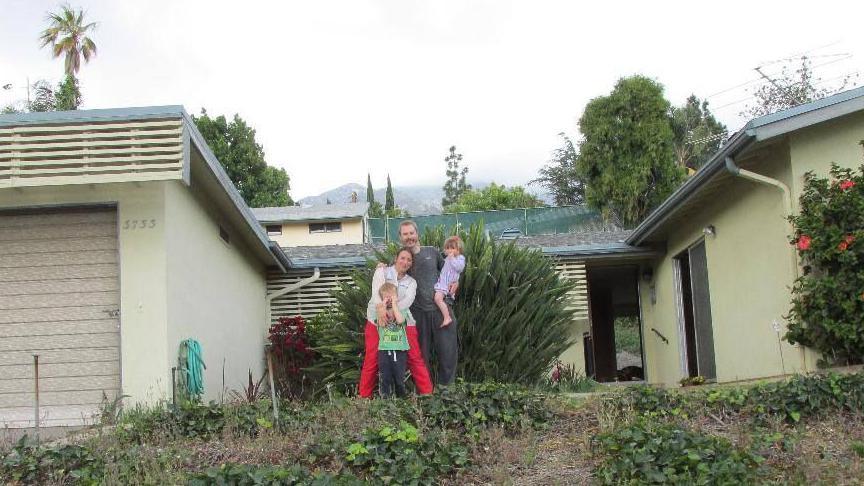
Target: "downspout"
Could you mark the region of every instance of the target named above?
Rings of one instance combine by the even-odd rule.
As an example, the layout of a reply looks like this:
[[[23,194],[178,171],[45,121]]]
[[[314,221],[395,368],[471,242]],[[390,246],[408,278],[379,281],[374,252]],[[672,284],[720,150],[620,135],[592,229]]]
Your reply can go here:
[[[735,176],[739,177],[759,183],[769,185],[777,188],[782,192],[784,209],[786,213],[784,218],[786,222],[787,232],[790,235],[794,234],[794,228],[789,218],[793,215],[795,210],[792,199],[790,188],[783,182],[739,167],[731,156],[727,156],[725,159],[726,170]],[[793,282],[798,280],[799,275],[799,265],[797,253],[794,246],[790,246],[790,262],[793,278]],[[802,363],[805,371],[807,371],[806,354],[803,346],[798,345],[801,353]]]

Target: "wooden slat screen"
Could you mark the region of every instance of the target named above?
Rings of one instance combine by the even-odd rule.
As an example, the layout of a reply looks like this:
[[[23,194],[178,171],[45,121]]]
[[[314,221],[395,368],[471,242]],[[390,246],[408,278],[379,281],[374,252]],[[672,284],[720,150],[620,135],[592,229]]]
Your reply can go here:
[[[354,267],[322,270],[319,280],[294,292],[274,300],[271,307],[271,313],[274,323],[278,318],[300,315],[307,319],[328,308],[335,302],[331,294],[341,281],[351,281],[350,273]],[[562,277],[576,280],[576,288],[569,294],[571,298],[570,305],[575,311],[574,320],[588,319],[588,296],[586,271],[584,262],[579,260],[560,259],[555,261],[555,267]],[[274,291],[312,275],[312,269],[307,270],[293,270],[289,273],[283,274],[274,272],[268,275],[268,292]]]
[[[354,267],[345,267],[345,268],[321,270],[321,274],[318,280],[308,285],[274,300],[271,306],[271,314],[273,322],[282,317],[291,317],[299,315],[309,319],[320,312],[327,309],[335,303],[332,293],[338,286],[340,282],[351,282],[350,274]],[[277,290],[312,275],[314,271],[309,270],[293,270],[285,274],[272,272],[268,276],[268,293]]]
[[[0,128],[0,187],[12,187],[111,182],[131,182],[182,178],[183,158],[183,128],[181,119],[166,119],[95,123],[28,125]]]

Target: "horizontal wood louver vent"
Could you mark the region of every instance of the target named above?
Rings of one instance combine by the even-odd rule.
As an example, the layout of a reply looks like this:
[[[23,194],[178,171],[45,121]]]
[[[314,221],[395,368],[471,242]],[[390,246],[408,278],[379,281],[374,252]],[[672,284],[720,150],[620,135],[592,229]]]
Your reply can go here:
[[[574,320],[589,319],[587,275],[584,261],[565,259],[558,259],[555,263],[555,268],[562,277],[575,281],[577,287],[569,293],[570,300],[568,304],[570,308],[575,310]]]
[[[182,178],[183,160],[183,132],[182,119],[170,119],[68,124],[25,125],[10,127],[0,127],[0,187],[13,187],[112,182],[132,182]]]
[[[322,270],[318,280],[293,292],[273,300],[271,307],[271,314],[273,323],[282,317],[291,317],[299,315],[309,319],[320,312],[330,308],[335,302],[332,293],[337,288],[340,282],[350,282],[352,267]],[[311,276],[314,272],[310,269],[305,270],[293,270],[285,274],[272,272],[268,276],[268,292],[272,292]]]
[[[308,319],[332,306],[335,302],[332,293],[338,286],[340,282],[350,282],[353,266],[333,269],[322,270],[320,278],[315,282],[274,300],[271,306],[271,314],[274,322],[280,318],[300,315]],[[568,306],[575,311],[574,320],[588,319],[588,295],[585,262],[577,260],[560,259],[555,261],[555,268],[561,276],[576,281],[576,288],[570,292]],[[312,275],[312,269],[305,270],[293,270],[285,274],[275,272],[268,274],[268,292],[272,292]]]

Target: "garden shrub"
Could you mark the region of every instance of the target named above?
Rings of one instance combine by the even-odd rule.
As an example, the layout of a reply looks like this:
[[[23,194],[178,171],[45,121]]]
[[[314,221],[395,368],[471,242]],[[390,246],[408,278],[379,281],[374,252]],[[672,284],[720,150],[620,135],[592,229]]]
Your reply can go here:
[[[603,461],[594,473],[601,484],[678,484],[683,485],[712,484],[752,484],[755,480],[761,457],[742,449],[736,448],[726,439],[703,434],[670,424],[652,425],[645,420],[640,420],[630,425],[595,437],[592,443],[595,452],[603,457]]]
[[[481,382],[486,380],[533,385],[540,381],[554,362],[573,342],[571,331],[573,311],[567,304],[567,292],[573,288],[574,283],[560,278],[552,261],[537,251],[488,239],[482,225],[477,224],[459,235],[464,239],[467,264],[460,283],[454,311],[459,323],[460,356],[457,374],[467,381]],[[340,342],[329,337],[353,338],[351,345],[340,348],[340,352],[316,358],[316,366],[325,366],[321,361],[334,362],[330,369],[341,370],[346,362],[360,363],[358,356],[362,354],[366,307],[371,294],[372,265],[354,274],[352,283],[343,285],[333,294],[336,301],[335,314],[346,321],[340,326],[328,327],[327,343],[331,346]],[[424,230],[422,243],[440,248],[447,234],[442,228]],[[318,349],[317,337],[313,342],[313,348]],[[395,253],[395,244],[387,251]],[[390,253],[378,257],[386,260]]]
[[[704,389],[694,392],[673,391],[647,386],[633,387],[611,399],[613,407],[622,410],[631,409],[641,415],[656,416],[694,415],[711,410],[718,410],[727,413],[741,413],[760,417],[779,416],[791,424],[809,417],[837,411],[864,412],[864,372],[849,374],[825,373],[810,375],[796,375],[784,381],[757,384],[749,387],[719,387]]]
[[[356,471],[367,479],[386,484],[438,484],[440,476],[449,474],[468,464],[468,448],[458,441],[450,439],[446,434],[429,434],[421,436],[415,427],[403,421],[398,427],[385,426],[379,429],[367,429],[360,440],[349,445],[346,450],[346,460]]]
[[[0,466],[0,477],[23,484],[44,484],[48,483],[61,484],[69,483],[82,484],[98,484],[103,475],[104,462],[94,455],[86,448],[78,445],[70,444],[47,447],[40,446],[32,441],[25,434],[2,459]]]
[[[829,178],[820,178],[811,172],[806,174],[804,190],[800,199],[800,214],[790,218],[795,230],[792,242],[796,246],[803,268],[803,273],[794,284],[792,302],[786,339],[793,344],[798,343],[818,350],[831,362],[841,364],[861,363],[864,355],[864,273],[860,270],[864,264],[864,166],[857,171],[832,165]]]
[[[270,352],[273,360],[273,370],[276,389],[279,397],[287,399],[295,399],[304,396],[308,390],[306,388],[309,384],[304,368],[309,367],[313,363],[314,352],[310,346],[310,341],[306,331],[306,321],[300,316],[294,317],[283,317],[270,327],[268,338],[271,348]]]
[[[345,473],[335,475],[327,473],[313,473],[299,465],[285,466],[236,464],[230,463],[216,467],[212,467],[203,472],[191,476],[187,484],[189,486],[212,486],[217,485],[246,486],[281,485],[288,486],[299,485],[322,486],[326,485],[339,486],[360,485],[365,484],[353,475]]]
[[[513,430],[523,425],[542,426],[551,418],[551,413],[547,404],[545,395],[514,385],[487,382],[478,384],[463,383],[441,388],[431,395],[419,397],[421,407],[424,418],[432,424],[474,434],[485,428],[497,426]]]
[[[313,396],[318,397],[328,394],[355,395],[359,379],[363,356],[363,327],[355,320],[347,317],[337,310],[345,306],[340,306],[318,314],[311,319],[307,329],[311,347],[315,354],[312,365],[303,370],[311,380]],[[344,298],[349,295],[353,296],[356,292],[344,289],[335,294]],[[363,280],[355,277],[354,281]]]

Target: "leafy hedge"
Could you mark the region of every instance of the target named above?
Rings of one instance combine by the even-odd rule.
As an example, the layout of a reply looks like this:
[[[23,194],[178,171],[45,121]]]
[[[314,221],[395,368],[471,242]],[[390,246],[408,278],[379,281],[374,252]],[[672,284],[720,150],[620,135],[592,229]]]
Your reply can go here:
[[[796,230],[791,243],[795,244],[803,266],[803,273],[794,285],[789,327],[785,338],[792,343],[798,343],[818,350],[831,362],[843,364],[861,363],[864,355],[864,273],[860,270],[864,264],[864,166],[856,171],[832,165],[829,178],[820,178],[811,173],[805,174],[805,186],[800,201],[800,214],[790,218]]]

